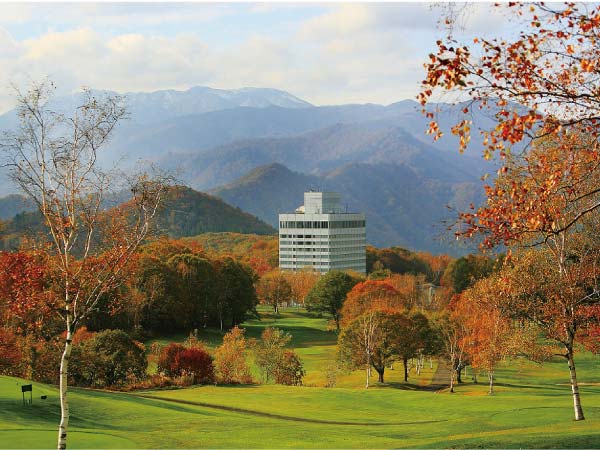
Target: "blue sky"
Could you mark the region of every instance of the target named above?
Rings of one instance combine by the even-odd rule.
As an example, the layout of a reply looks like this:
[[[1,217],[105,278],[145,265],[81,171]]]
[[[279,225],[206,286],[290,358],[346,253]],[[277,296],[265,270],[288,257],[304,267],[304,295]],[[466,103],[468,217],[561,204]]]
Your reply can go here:
[[[217,88],[270,87],[285,90],[316,105],[348,103],[389,103],[416,96],[423,73],[422,64],[443,31],[436,25],[443,11],[426,3],[298,3],[240,3],[61,3],[23,4],[0,3],[0,112],[8,110],[13,102],[9,88],[10,82],[22,87],[32,81],[49,75],[56,83],[60,93],[72,92],[84,86],[121,92],[187,88],[201,84]],[[508,21],[486,4],[473,5],[465,20],[464,35],[509,32]]]

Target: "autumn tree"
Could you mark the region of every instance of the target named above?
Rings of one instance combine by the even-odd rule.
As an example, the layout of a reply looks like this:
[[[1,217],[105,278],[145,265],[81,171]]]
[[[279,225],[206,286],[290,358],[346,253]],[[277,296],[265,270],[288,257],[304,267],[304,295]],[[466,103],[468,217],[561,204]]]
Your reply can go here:
[[[445,254],[433,255],[427,252],[419,252],[417,254],[419,258],[427,264],[429,268],[426,274],[428,281],[435,285],[439,285],[441,281],[442,276],[447,267],[453,260],[450,256]]]
[[[346,273],[339,271],[330,271],[321,277],[307,296],[305,303],[307,310],[312,311],[330,314],[336,325],[337,332],[340,328],[340,312],[347,294],[359,280]]]
[[[495,259],[489,256],[469,254],[469,255],[458,258],[450,262],[446,268],[442,276],[442,280],[443,284],[452,287],[453,291],[458,294],[474,284],[478,280],[486,277],[494,271],[499,269],[502,266],[503,258]]]
[[[40,334],[44,328],[48,328],[48,322],[53,320],[51,313],[56,300],[48,288],[52,280],[52,275],[49,270],[47,255],[40,251],[0,252],[0,317],[3,326],[11,328],[22,334]]]
[[[302,384],[302,379],[306,373],[304,369],[302,361],[296,352],[292,350],[285,350],[285,351],[279,365],[276,368],[274,373],[275,381],[278,384],[293,386],[298,386]]]
[[[374,281],[368,280],[357,284],[350,290],[347,295],[340,312],[341,318],[341,325],[345,326],[355,319],[368,311],[400,311],[404,310],[405,306],[399,293],[387,280]]]
[[[147,362],[144,345],[131,339],[128,334],[120,330],[106,330],[90,337],[74,345],[71,363],[70,379],[76,385],[80,386],[103,387],[126,383],[131,378],[139,379],[146,376]]]
[[[146,330],[150,332],[160,331],[165,332],[172,332],[185,329],[189,323],[191,308],[181,299],[178,273],[165,261],[149,254],[142,254],[136,261],[136,273],[134,278],[128,286],[132,294],[128,300],[137,304],[132,305],[135,318],[134,323],[138,323]]]
[[[387,280],[397,291],[406,309],[411,309],[420,306],[425,306],[427,300],[425,299],[424,290],[426,284],[426,276],[423,274],[408,274],[394,274]]]
[[[392,273],[403,274],[407,273],[414,274],[426,274],[430,269],[427,263],[419,257],[419,255],[401,247],[395,247],[379,249],[373,247],[367,246],[366,251],[367,272],[369,273],[375,270],[389,269]]]
[[[571,242],[564,264],[559,270],[556,263],[556,257],[551,250],[543,248],[521,254],[513,265],[502,272],[503,292],[506,297],[506,309],[512,317],[530,322],[539,327],[545,337],[557,343],[563,348],[564,352],[559,354],[568,364],[575,417],[576,421],[584,419],[575,364],[575,353],[577,344],[585,344],[590,337],[589,332],[600,324],[600,311],[597,284],[600,274],[598,266],[600,259],[599,247],[590,248],[586,245],[578,248]]]
[[[182,254],[177,254],[168,259],[168,266],[177,273],[180,282],[178,283],[179,301],[187,305],[189,309],[189,325],[193,328],[197,328],[201,326],[207,327],[211,306],[211,301],[217,294],[217,288],[216,284],[217,278],[216,272],[213,266],[209,260],[199,255],[186,253]]]
[[[434,96],[446,91],[459,92],[469,100],[462,104],[464,116],[452,128],[452,134],[459,136],[459,150],[467,149],[471,141],[471,111],[475,108],[487,109],[496,117],[496,124],[492,129],[482,130],[484,154],[489,157],[496,151],[506,155],[515,144],[562,132],[576,126],[594,138],[598,138],[600,107],[595,81],[600,73],[600,50],[596,44],[600,35],[600,7],[571,3],[510,3],[496,4],[496,8],[508,8],[513,20],[521,22],[522,28],[518,35],[511,37],[474,38],[470,43],[461,42],[452,35],[437,41],[437,51],[429,55],[429,60],[425,65],[426,73],[419,99],[425,107]],[[436,119],[436,111],[428,111],[432,120],[429,130],[436,138],[443,133]],[[565,155],[573,151],[566,142],[561,148]]]
[[[94,308],[105,291],[121,281],[121,274],[130,257],[148,233],[150,221],[156,212],[165,188],[164,180],[151,179],[146,176],[113,178],[98,167],[97,159],[116,126],[127,114],[120,98],[112,96],[97,97],[89,90],[84,90],[82,102],[71,117],[48,109],[53,87],[48,81],[33,86],[27,93],[17,92],[17,109],[19,122],[15,131],[5,134],[0,144],[12,180],[31,201],[42,215],[49,235],[53,256],[54,270],[59,274],[55,282],[62,292],[60,310],[66,333],[60,367],[61,420],[58,435],[58,448],[66,448],[69,411],[67,396],[68,365],[72,347],[72,336],[86,315]],[[103,201],[109,189],[118,185],[119,180],[128,181],[133,198],[127,208],[116,209],[110,214],[102,213]]]
[[[378,381],[383,384],[385,368],[395,361],[399,352],[397,334],[404,316],[400,313],[372,309],[367,311],[355,318],[344,326],[338,338],[338,356],[342,363],[352,368],[364,367],[366,378],[365,387],[369,389],[371,368],[374,368],[378,375]]]
[[[272,306],[275,313],[279,314],[279,308],[282,304],[287,303],[292,300],[292,289],[290,284],[280,270],[275,271],[264,274],[257,283],[257,293],[261,301],[266,304]]]
[[[266,383],[272,381],[283,384],[300,384],[304,371],[300,360],[294,352],[286,348],[292,338],[290,334],[278,328],[266,327],[262,333],[260,340],[252,340],[251,343],[254,353],[255,361],[261,372]]]
[[[254,285],[256,279],[256,275],[249,266],[234,260],[231,258],[227,257],[223,259],[215,261],[215,268],[218,288],[214,306],[221,331],[226,326],[232,327],[240,324],[245,321],[248,317],[257,317],[256,306],[258,303],[258,299]]]
[[[193,345],[183,345],[176,343],[172,343],[162,349],[157,365],[160,372],[172,377],[190,376],[193,383],[201,384],[212,383],[214,380],[214,370],[213,359],[204,346],[197,342]]]
[[[562,286],[562,295],[554,294],[548,296],[548,303],[554,306],[546,311],[555,313],[554,322],[561,323],[564,335],[560,341],[564,346],[566,359],[570,371],[576,421],[584,418],[579,397],[573,352],[575,343],[581,335],[581,317],[590,313],[600,300],[594,281],[597,277],[596,261],[599,244],[591,241],[598,234],[597,213],[594,206],[600,198],[600,168],[596,141],[591,141],[590,136],[571,128],[569,132],[548,136],[535,142],[531,149],[521,155],[508,156],[504,168],[491,186],[487,188],[488,202],[474,212],[463,213],[464,235],[469,236],[479,235],[484,237],[483,243],[487,246],[501,244],[520,247],[540,246],[538,257],[547,265],[536,273],[540,280],[550,277],[549,273],[553,272],[552,286]],[[529,286],[534,294],[537,285],[533,283]],[[572,150],[565,154],[564,144]],[[535,321],[537,316],[526,315]],[[552,331],[547,336],[555,336]]]
[[[491,157],[495,151],[505,160],[493,185],[486,187],[487,204],[460,215],[464,226],[459,232],[467,236],[482,236],[485,247],[497,244],[520,245],[542,244],[542,259],[554,267],[538,273],[541,279],[554,270],[554,286],[562,286],[564,293],[543,296],[554,306],[554,321],[562,322],[565,356],[569,366],[576,421],[584,419],[579,397],[572,348],[577,339],[580,314],[597,295],[581,295],[580,284],[574,282],[585,269],[580,261],[575,262],[570,256],[577,245],[572,242],[586,222],[600,207],[598,176],[598,148],[600,104],[596,82],[600,73],[600,51],[597,43],[600,36],[600,7],[570,3],[560,5],[540,3],[531,4],[509,3],[508,7],[524,21],[524,28],[516,38],[476,39],[468,46],[451,38],[438,41],[436,54],[431,54],[420,98],[423,106],[440,90],[460,91],[471,99],[463,105],[464,116],[451,130],[458,138],[461,151],[470,144],[471,125],[468,115],[473,107],[490,110],[496,117],[496,125],[491,130],[482,130],[485,157]],[[435,111],[428,111],[433,120],[429,130],[437,138],[442,133],[435,117]],[[521,155],[513,150],[520,142],[528,147]]]
[[[0,328],[0,374],[12,376],[21,376],[23,373],[22,361],[23,359],[21,345],[20,347],[18,337],[12,330],[5,328]]]
[[[503,283],[499,275],[494,275],[480,280],[461,294],[455,309],[463,318],[467,332],[463,339],[465,340],[465,350],[469,354],[471,364],[474,369],[481,369],[487,372],[489,384],[489,394],[493,394],[495,368],[500,361],[515,355],[529,351],[518,347],[523,343],[517,336],[522,333],[506,312],[502,297]]]
[[[290,285],[292,292],[292,300],[303,305],[308,294],[320,278],[320,274],[311,268],[304,268],[297,271],[287,271],[281,272],[283,276]]]
[[[252,382],[251,374],[246,362],[246,353],[247,343],[244,335],[245,330],[236,326],[224,335],[222,345],[215,349],[215,358],[214,363],[217,376],[219,382],[226,384],[240,383],[247,384]]]
[[[415,358],[419,359],[418,365],[422,357],[427,355],[431,356],[435,354],[439,351],[439,340],[436,332],[430,325],[428,318],[423,314],[419,312],[404,312],[399,314],[395,318],[395,328],[393,336],[393,343],[396,356],[403,362],[404,374],[404,382],[408,381],[409,368],[408,363],[409,359]]]
[[[433,318],[432,325],[439,337],[441,344],[441,350],[440,352],[443,357],[450,372],[450,377],[449,382],[450,388],[450,392],[454,393],[454,387],[457,376],[457,370],[462,367],[466,358],[466,350],[468,331],[464,318],[461,314],[452,309],[453,303],[450,304],[451,308]],[[457,301],[455,296],[453,302]]]
[[[251,245],[249,251],[246,252],[244,260],[248,263],[251,268],[256,272],[258,276],[262,276],[267,273],[274,270],[278,264],[278,242],[275,238],[274,240],[268,241],[261,240],[257,241]]]

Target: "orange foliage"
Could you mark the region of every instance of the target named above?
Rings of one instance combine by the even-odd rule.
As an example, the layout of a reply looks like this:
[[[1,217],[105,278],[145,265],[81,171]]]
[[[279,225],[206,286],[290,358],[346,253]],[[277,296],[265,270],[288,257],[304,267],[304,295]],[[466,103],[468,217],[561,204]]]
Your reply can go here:
[[[425,275],[399,274],[395,274],[386,280],[397,292],[406,309],[410,309],[421,303],[422,296],[421,293],[421,288],[425,283]]]
[[[281,272],[282,275],[290,285],[292,290],[292,298],[297,302],[303,304],[306,297],[317,282],[320,276],[318,272],[308,269],[305,269],[294,272],[289,271]]]
[[[398,290],[387,281],[378,281],[368,280],[355,285],[348,294],[341,310],[342,319],[341,324],[345,326],[365,313],[371,311],[383,311],[388,312],[403,311],[406,307]]]
[[[484,130],[484,155],[489,158],[494,151],[504,155],[512,145],[534,135],[540,129],[542,135],[557,133],[562,128],[577,124],[596,138],[600,135],[598,119],[600,107],[596,82],[600,69],[600,46],[600,5],[557,4],[509,2],[496,4],[496,8],[509,8],[515,21],[523,19],[523,31],[514,37],[478,38],[468,43],[461,43],[450,36],[446,39],[437,41],[437,51],[429,55],[429,61],[425,64],[426,74],[418,99],[424,107],[440,91],[462,91],[472,99],[462,108],[464,116],[452,129],[452,133],[459,137],[459,148],[461,152],[468,147],[471,134],[469,120],[472,108],[487,109],[496,115],[497,124],[493,129]],[[435,117],[436,112],[423,110],[430,120],[428,132],[438,139],[443,133]],[[544,116],[537,111],[540,107],[546,108]],[[515,102],[519,107],[511,107]]]
[[[461,315],[467,330],[467,334],[464,338],[466,351],[473,367],[486,370],[489,374],[493,374],[496,364],[504,358],[515,354],[519,349],[514,347],[516,330],[511,326],[511,321],[503,311],[500,304],[501,288],[499,279],[495,277],[481,279],[472,287],[466,290],[459,296],[458,301],[454,303],[454,311]]]
[[[3,324],[9,323],[20,331],[35,331],[40,329],[56,304],[56,299],[48,289],[48,285],[51,278],[48,267],[47,256],[38,252],[0,252],[0,309],[1,319]]]
[[[510,244],[533,238],[541,241],[568,229],[580,222],[590,213],[600,206],[600,148],[598,142],[589,135],[565,132],[557,136],[539,141],[525,156],[509,158],[492,186],[486,186],[487,201],[485,205],[470,212],[461,214],[462,220],[467,226],[461,235],[469,237],[477,233],[484,235],[483,245],[490,247],[499,243]]]

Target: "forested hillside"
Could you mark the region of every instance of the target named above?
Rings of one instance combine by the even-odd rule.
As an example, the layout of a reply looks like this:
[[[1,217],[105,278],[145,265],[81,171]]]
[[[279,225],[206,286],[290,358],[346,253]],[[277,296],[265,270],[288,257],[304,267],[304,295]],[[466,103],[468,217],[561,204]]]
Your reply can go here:
[[[170,189],[164,202],[153,222],[153,232],[155,236],[167,236],[174,238],[197,235],[209,232],[222,232],[253,233],[265,235],[274,234],[275,230],[269,225],[254,216],[226,203],[215,197],[182,186],[178,186]],[[1,223],[0,230],[0,248],[4,250],[11,250],[19,248],[25,237],[32,239],[46,239],[45,228],[41,216],[38,212],[21,212],[11,219]],[[127,202],[123,204],[127,208]]]

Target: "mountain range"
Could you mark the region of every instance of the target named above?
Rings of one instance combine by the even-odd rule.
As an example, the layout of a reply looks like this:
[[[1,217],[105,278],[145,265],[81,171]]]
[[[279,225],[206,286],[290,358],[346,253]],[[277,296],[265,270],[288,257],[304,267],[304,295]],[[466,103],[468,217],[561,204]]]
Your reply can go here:
[[[429,179],[416,172],[408,165],[352,163],[330,172],[326,176],[307,175],[292,171],[282,165],[275,163],[257,168],[235,182],[213,190],[213,194],[277,227],[279,212],[292,212],[303,202],[303,192],[310,188],[340,192],[348,212],[365,212],[367,219],[367,241],[371,244],[380,247],[395,245],[403,247],[430,251],[435,253],[444,252],[459,254],[466,251],[464,246],[457,246],[447,229],[456,215],[452,210],[464,210],[471,203],[481,201],[482,196],[479,184],[475,182],[451,183]]]
[[[477,151],[459,155],[455,137],[449,133],[436,143],[425,132],[428,122],[417,103],[407,100],[385,105],[368,104],[360,105],[314,106],[284,91],[247,88],[229,91],[198,87],[183,91],[165,91],[125,94],[131,118],[118,126],[100,162],[106,166],[118,162],[123,167],[141,158],[175,173],[181,183],[197,190],[208,191],[275,226],[277,212],[294,210],[302,201],[302,192],[311,188],[340,191],[350,210],[366,212],[368,222],[368,242],[380,246],[402,245],[408,248],[457,253],[465,252],[449,245],[449,235],[443,221],[457,216],[447,207],[460,209],[482,200],[481,175],[496,171],[496,164],[485,161]],[[473,115],[473,148],[482,143],[477,128],[491,128],[494,118],[476,109]],[[458,119],[462,107],[440,104],[438,116],[442,129]],[[54,100],[56,109],[64,110],[76,104],[80,97],[74,95]],[[0,129],[14,122],[14,111],[0,117]],[[0,194],[15,192],[5,186]]]

